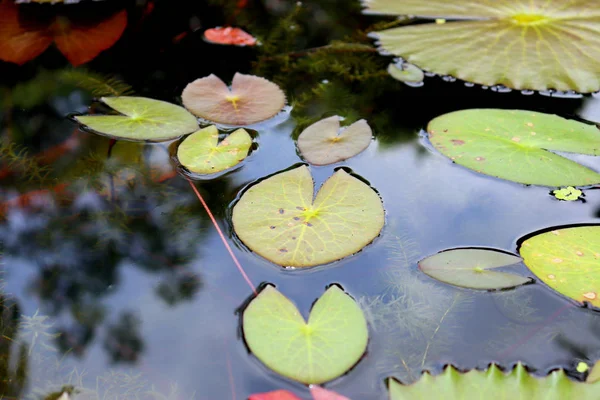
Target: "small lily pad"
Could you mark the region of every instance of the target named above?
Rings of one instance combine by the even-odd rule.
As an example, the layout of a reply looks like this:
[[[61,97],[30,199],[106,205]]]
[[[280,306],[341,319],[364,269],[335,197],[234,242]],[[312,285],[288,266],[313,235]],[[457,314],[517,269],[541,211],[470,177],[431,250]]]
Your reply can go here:
[[[390,63],[387,70],[390,75],[395,79],[402,82],[415,83],[420,83],[424,81],[425,76],[423,71],[419,68],[412,64],[408,63]]]
[[[267,259],[281,266],[296,267],[310,267],[338,260],[357,252],[372,241],[379,235],[384,223],[384,211],[381,200],[376,192],[363,182],[340,169],[324,183],[313,202],[314,184],[309,170],[305,165],[275,175],[258,183],[245,192],[233,209],[233,226],[237,235],[248,248]]]
[[[518,363],[514,368],[505,373],[494,363],[486,371],[472,370],[463,373],[459,371],[452,365],[445,367],[443,373],[433,376],[426,371],[416,383],[409,385],[402,384],[393,379],[388,379],[389,400],[439,399],[452,400],[509,399],[545,400],[552,399],[597,399],[600,384],[583,383],[570,379],[562,369],[552,371],[548,376],[538,377],[528,372],[522,364]]]
[[[559,200],[568,201],[575,201],[580,200],[583,195],[582,191],[571,186],[559,189],[552,191],[552,195]]]
[[[213,125],[196,132],[187,137],[179,146],[177,150],[177,157],[182,166],[195,173],[202,174],[211,174],[223,171],[235,166],[245,159],[249,151],[252,144],[252,139],[246,130],[242,129],[236,130],[218,144],[219,134],[218,129]]]
[[[600,226],[581,226],[554,230],[531,237],[523,242],[520,249],[520,253],[529,269],[541,280],[549,286],[563,295],[580,302],[587,302],[596,307],[600,307]]]
[[[437,280],[456,286],[474,289],[493,290],[507,289],[530,282],[530,278],[504,272],[493,271],[493,269],[513,265],[522,261],[520,257],[491,249],[473,248],[463,248],[444,251],[426,258],[419,262],[419,268],[426,274]]]
[[[198,123],[195,117],[183,108],[167,102],[141,97],[120,96],[122,97],[104,97],[99,100],[105,104],[123,115],[98,115],[76,116],[75,120],[96,133],[118,139],[134,141],[154,141],[154,142],[171,140],[192,132],[198,129]]]
[[[596,126],[562,118],[555,115],[519,110],[481,109],[469,109],[445,114],[432,120],[427,127],[430,140],[435,148],[456,163],[480,173],[520,183],[554,187],[569,186],[585,186],[600,183],[600,174],[569,159],[556,154],[551,151],[559,151],[592,155],[600,155],[600,131]]]
[[[332,116],[319,121],[306,128],[298,137],[298,146],[303,158],[313,165],[325,165],[335,163],[352,157],[360,153],[368,147],[372,139],[372,133],[371,129],[365,120],[360,120],[347,127],[340,130],[340,116]]]
[[[272,286],[265,287],[244,311],[242,319],[244,338],[251,352],[269,368],[286,377],[307,384],[319,384],[339,377],[357,363],[366,350],[368,339],[368,332],[366,320],[360,308],[353,299],[337,286],[332,285],[314,305],[307,323],[294,304]]]
[[[219,78],[214,75],[198,79],[187,85],[182,94],[182,100],[185,107],[197,116],[213,122],[238,126],[254,124],[269,119],[281,111],[286,102],[285,94],[276,84],[261,77],[236,73],[233,78],[231,89]]]

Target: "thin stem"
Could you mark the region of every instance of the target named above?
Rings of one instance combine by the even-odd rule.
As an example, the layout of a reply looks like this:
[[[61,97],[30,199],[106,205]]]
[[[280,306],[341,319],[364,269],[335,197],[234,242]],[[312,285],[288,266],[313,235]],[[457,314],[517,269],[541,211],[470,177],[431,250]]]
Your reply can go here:
[[[255,287],[244,270],[228,243],[225,237],[216,220],[202,196],[191,180],[187,179],[194,192],[203,206],[208,215],[210,219],[217,231],[223,243],[230,255],[234,263],[242,275],[244,279],[250,287],[255,295],[258,295]]]
[[[441,318],[435,330],[429,340],[426,347],[422,360],[421,367],[424,367],[426,360],[431,344],[433,341],[436,335],[440,329],[445,318],[455,305],[457,301],[460,296],[460,294],[456,294],[454,297],[452,302]]]

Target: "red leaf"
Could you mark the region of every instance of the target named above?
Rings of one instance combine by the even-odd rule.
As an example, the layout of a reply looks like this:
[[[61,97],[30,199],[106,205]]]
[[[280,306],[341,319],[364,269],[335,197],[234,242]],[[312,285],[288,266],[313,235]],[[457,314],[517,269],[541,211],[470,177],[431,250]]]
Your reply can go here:
[[[3,60],[21,65],[43,53],[49,47],[53,40],[52,36],[45,32],[46,27],[42,24],[31,21],[24,20],[20,18],[18,6],[10,0],[0,1],[0,60]]]
[[[332,391],[329,391],[318,386],[311,385],[310,390],[314,400],[351,400],[346,397],[336,393]]]
[[[290,392],[285,390],[271,391],[273,392],[255,394],[251,395],[248,400],[302,400]]]
[[[212,43],[229,45],[248,46],[254,46],[257,41],[253,36],[239,28],[225,27],[218,27],[214,28],[208,29],[203,33],[206,40]]]

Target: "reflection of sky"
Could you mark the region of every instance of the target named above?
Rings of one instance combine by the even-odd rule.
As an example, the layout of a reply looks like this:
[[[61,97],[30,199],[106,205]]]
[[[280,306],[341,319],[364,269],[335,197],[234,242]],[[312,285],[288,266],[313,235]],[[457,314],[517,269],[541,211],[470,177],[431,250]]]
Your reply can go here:
[[[382,196],[387,214],[387,223],[383,236],[359,254],[327,267],[321,267],[307,271],[283,271],[238,246],[234,250],[254,283],[271,282],[296,303],[305,317],[311,304],[331,282],[341,283],[353,297],[376,293],[382,286],[381,272],[390,265],[386,235],[410,237],[417,243],[421,257],[455,246],[490,246],[515,252],[517,240],[523,235],[549,226],[593,221],[600,204],[600,191],[591,190],[586,193],[587,203],[555,201],[546,188],[530,187],[486,177],[451,163],[447,158],[425,150],[415,137],[415,141],[403,144],[380,146],[375,141],[368,150],[343,164],[370,182]],[[107,320],[112,321],[123,311],[132,311],[141,318],[141,335],[146,346],[136,370],[142,372],[147,379],[166,392],[170,381],[177,383],[184,394],[177,398],[186,399],[194,391],[197,399],[231,399],[230,378],[234,381],[235,398],[243,399],[253,392],[281,388],[301,388],[268,371],[247,353],[239,335],[238,318],[234,311],[252,294],[230,260],[215,231],[211,230],[202,240],[197,242],[199,256],[191,263],[193,271],[201,275],[205,285],[192,300],[169,307],[154,293],[158,278],[129,264],[121,265],[118,283],[103,302],[110,310]],[[482,366],[503,351],[478,351],[503,328],[510,329],[512,325],[500,318],[496,301],[488,294],[463,291],[476,300],[470,312],[451,317],[447,322],[462,339],[451,343],[450,350],[430,354],[428,368],[443,362],[460,362],[462,367]],[[301,162],[289,137],[294,124],[288,121],[267,130],[258,127],[260,146],[242,168],[226,176],[232,192],[224,194],[227,203],[233,201],[237,191],[254,180]],[[374,399],[379,397],[364,393],[381,386],[383,377],[376,369],[377,362],[389,352],[382,337],[374,336],[371,340],[368,355],[348,377],[334,382],[330,387],[346,394],[361,393],[361,399]],[[507,362],[525,359],[543,370],[569,359],[570,353],[540,340],[534,335],[503,358]],[[28,285],[34,278],[35,268],[23,261],[8,258],[7,262],[9,291],[17,295],[25,314],[32,315],[40,305],[28,292]],[[548,317],[567,303],[537,284],[517,289],[532,297],[540,315]],[[102,350],[103,335],[99,334],[82,358],[72,364],[88,370],[90,378],[108,367],[109,360]],[[339,165],[311,168],[316,181],[319,186]],[[516,327],[512,333],[517,341],[531,333],[532,326]],[[567,327],[572,325],[567,316],[588,315],[585,311],[568,311],[563,318]],[[574,333],[574,340],[587,341],[585,327]],[[589,165],[600,170],[600,161],[592,159]],[[455,294],[454,289],[438,285],[439,290]],[[414,264],[407,274],[417,276]],[[228,229],[228,221],[221,221],[221,225]]]

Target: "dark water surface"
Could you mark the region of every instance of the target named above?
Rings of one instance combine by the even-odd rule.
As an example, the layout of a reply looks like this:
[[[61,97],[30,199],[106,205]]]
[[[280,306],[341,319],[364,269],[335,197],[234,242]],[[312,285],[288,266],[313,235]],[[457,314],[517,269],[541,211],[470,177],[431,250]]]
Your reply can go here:
[[[586,202],[557,202],[544,187],[529,187],[476,174],[437,154],[420,132],[431,118],[449,111],[478,107],[523,108],[574,117],[585,107],[587,117],[600,112],[599,98],[567,99],[517,93],[498,93],[432,77],[420,88],[409,88],[384,76],[355,82],[333,72],[283,71],[281,65],[256,64],[256,50],[206,44],[202,39],[202,29],[230,22],[268,32],[295,9],[294,2],[258,2],[239,8],[161,1],[147,17],[141,18],[147,3],[127,4],[131,20],[123,38],[85,68],[122,79],[139,95],[177,102],[183,87],[193,79],[214,73],[227,81],[235,71],[259,73],[282,84],[293,105],[274,119],[255,126],[258,147],[239,169],[217,179],[196,183],[254,285],[270,282],[296,303],[304,316],[329,284],[337,283],[362,304],[369,319],[371,335],[367,354],[351,372],[326,386],[354,399],[383,399],[386,395],[384,380],[391,375],[410,383],[425,369],[437,371],[448,362],[464,370],[496,362],[508,367],[520,360],[541,374],[559,366],[573,372],[578,361],[595,360],[600,354],[599,318],[594,311],[578,307],[537,282],[505,292],[490,293],[465,290],[437,283],[417,270],[417,261],[440,250],[456,247],[486,246],[516,253],[519,238],[548,227],[599,222],[600,190],[586,190]],[[5,147],[11,142],[27,152],[0,161],[17,167],[14,175],[0,175],[0,202],[37,190],[27,207],[3,207],[0,223],[0,240],[2,248],[5,338],[0,341],[1,358],[15,370],[19,359],[25,372],[12,372],[12,383],[0,381],[6,398],[41,398],[70,384],[82,391],[76,399],[245,399],[253,393],[284,388],[308,398],[306,387],[275,375],[249,354],[241,337],[239,310],[252,295],[186,180],[172,173],[168,144],[117,143],[107,159],[109,140],[79,131],[66,115],[86,111],[94,96],[90,91],[58,82],[53,74],[70,66],[54,48],[21,67],[2,62],[0,133]],[[348,167],[380,193],[387,214],[382,235],[360,253],[329,265],[298,271],[283,270],[245,249],[232,233],[229,210],[241,190],[264,177],[303,162],[297,154],[294,139],[307,121],[334,114],[371,121],[376,139],[365,152],[343,163],[311,168],[317,189],[339,166]],[[376,22],[340,2],[322,5],[315,1],[304,3],[305,12],[297,22],[304,30],[287,51],[324,45]],[[32,155],[63,143],[74,134],[73,145],[45,169],[30,163]],[[296,102],[323,80],[320,89],[300,108]],[[600,159],[580,156],[579,161],[598,171]],[[532,275],[522,264],[516,272]]]

